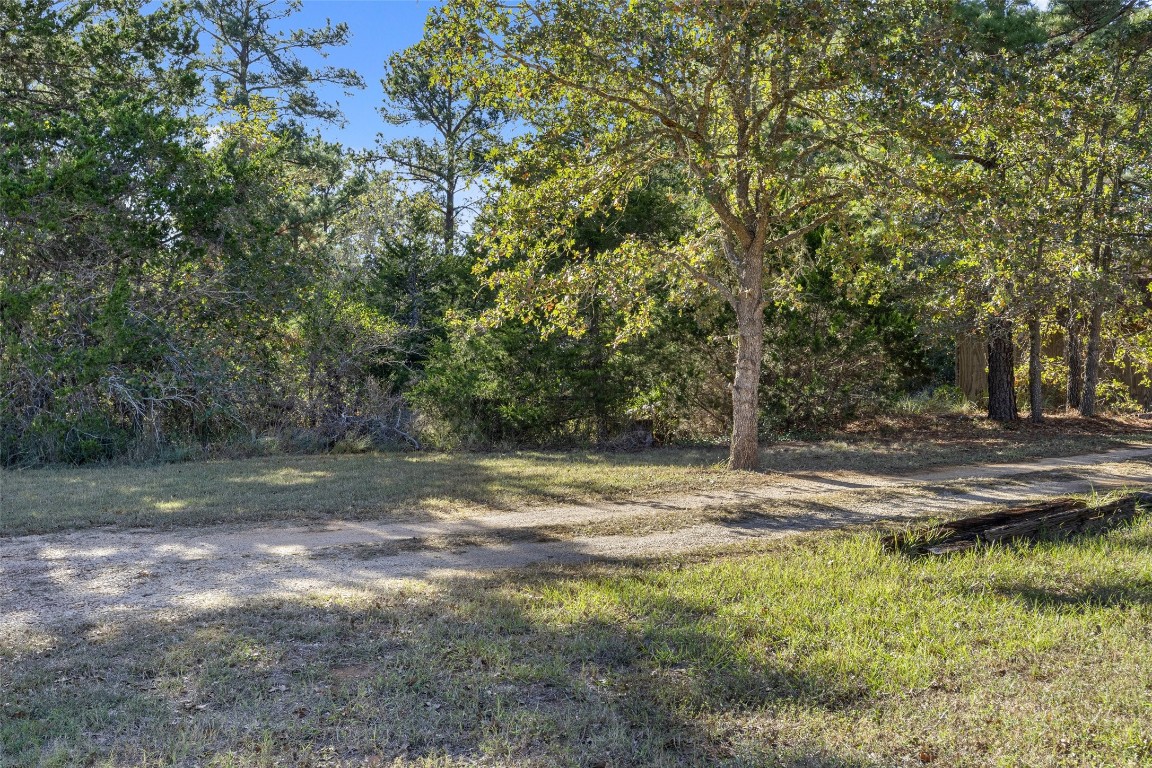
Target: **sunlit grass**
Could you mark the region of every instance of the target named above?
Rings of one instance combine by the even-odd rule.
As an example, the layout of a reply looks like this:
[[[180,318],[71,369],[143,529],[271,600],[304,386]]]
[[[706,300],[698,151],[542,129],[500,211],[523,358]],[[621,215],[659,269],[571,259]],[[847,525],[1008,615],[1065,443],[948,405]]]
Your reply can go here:
[[[950,766],[1148,766],[1152,762],[1152,518],[1104,534],[1019,548],[993,547],[951,557],[914,559],[884,551],[874,536],[833,533],[709,560],[676,558],[651,566],[595,566],[350,596],[263,603],[174,622],[143,620],[85,626],[63,633],[44,654],[8,648],[0,729],[7,764],[260,766],[265,765],[687,765],[888,766],[927,762]]]

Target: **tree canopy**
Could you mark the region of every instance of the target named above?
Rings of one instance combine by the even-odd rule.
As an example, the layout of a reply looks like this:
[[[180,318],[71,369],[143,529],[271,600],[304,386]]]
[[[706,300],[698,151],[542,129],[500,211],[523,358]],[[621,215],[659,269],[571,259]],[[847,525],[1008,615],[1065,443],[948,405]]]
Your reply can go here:
[[[956,344],[983,350],[988,415],[1012,422],[1024,400],[1034,421],[1064,405],[1081,413],[1152,407],[1147,371],[1152,361],[1152,10],[1145,0],[880,1],[449,0],[431,10],[423,39],[362,74],[338,63],[353,30],[340,22],[304,29],[292,0],[198,0],[189,4],[115,0],[0,0],[0,316],[2,320],[0,460],[28,464],[209,451],[230,441],[313,450],[355,445],[647,444],[729,436],[730,467],[755,469],[762,436],[834,426],[930,390],[952,399]],[[358,90],[367,75],[380,76],[389,138],[355,153],[325,138],[343,118],[328,89]]]

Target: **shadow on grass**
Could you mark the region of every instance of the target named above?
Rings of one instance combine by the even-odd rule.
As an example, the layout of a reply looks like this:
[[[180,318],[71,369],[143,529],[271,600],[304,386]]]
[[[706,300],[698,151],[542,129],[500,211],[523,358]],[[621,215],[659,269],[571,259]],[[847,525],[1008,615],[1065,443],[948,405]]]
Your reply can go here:
[[[344,766],[475,763],[598,766],[676,766],[763,765],[858,768],[879,765],[828,752],[817,744],[779,742],[717,725],[718,719],[790,706],[836,709],[852,706],[870,693],[866,688],[749,658],[738,639],[724,635],[711,620],[710,606],[663,595],[633,607],[622,601],[618,622],[602,610],[574,619],[554,616],[533,594],[552,585],[552,575],[531,578],[513,593],[494,580],[452,582],[435,595],[403,590],[353,604],[324,600],[268,602],[174,621],[135,620],[113,628],[93,623],[60,638],[56,648],[40,656],[11,658],[4,682],[3,764],[110,762],[158,764]]]
[[[636,454],[543,453],[495,454],[392,454],[283,456],[144,467],[97,467],[27,470],[4,473],[9,506],[0,525],[0,533],[23,534],[94,525],[197,525],[230,522],[255,522],[280,519],[313,520],[401,515],[406,519],[430,519],[453,507],[481,506],[493,510],[521,509],[525,500],[547,504],[608,496],[660,482],[676,484],[678,473],[705,472],[724,457],[721,449],[677,450],[668,449]]]
[[[625,496],[634,491],[657,494],[680,488],[700,487],[705,477],[714,478],[727,453],[720,447],[664,448],[640,453],[548,452],[285,456],[140,467],[133,466],[49,469],[5,472],[7,510],[0,524],[0,534],[16,535],[95,525],[195,525],[276,520],[320,520],[334,517],[427,519],[458,506],[477,506],[497,510],[520,509],[527,501],[536,505]],[[914,449],[867,439],[764,448],[764,471],[821,472],[852,470],[887,475],[935,466],[988,461],[1007,461],[1034,456],[1100,451],[1127,445],[1123,436],[1096,435],[1027,441],[1006,433],[973,441],[919,441]],[[744,484],[742,477],[724,476],[721,485]],[[859,487],[855,483],[836,481],[844,491]]]
[[[1022,600],[1034,609],[1062,611],[1070,609],[1147,607],[1152,605],[1152,579],[1118,579],[1100,580],[1067,589],[1048,589],[1025,583],[1012,583],[998,586],[996,591],[1003,596]]]
[[[912,688],[903,706],[930,719],[882,721],[860,736],[842,724],[865,723],[896,702],[883,677],[934,682],[942,669],[933,659],[955,658],[965,646],[950,642],[959,633],[972,649],[999,631],[1013,636],[1001,651],[1074,636],[1076,649],[1100,630],[1095,616],[1076,617],[1077,607],[1147,605],[1150,584],[1139,558],[1128,557],[1114,580],[1098,579],[1075,591],[1062,592],[1061,573],[1076,564],[1106,563],[1108,549],[1088,550],[1089,559],[1033,560],[992,553],[988,563],[950,580],[948,562],[871,559],[872,548],[848,549],[833,558],[820,549],[781,570],[747,571],[740,560],[719,571],[678,573],[672,566],[524,570],[499,578],[441,581],[435,587],[358,588],[354,597],[253,598],[246,605],[177,618],[173,611],[92,615],[81,626],[56,629],[55,647],[36,654],[23,642],[6,651],[0,689],[0,765],[380,766],[385,765],[759,766],[872,768],[918,762],[919,748],[933,749],[939,722]],[[746,598],[773,584],[800,591],[822,563],[840,575],[776,613]],[[1085,656],[1054,657],[1054,665],[1082,672],[1070,683],[1097,684],[1091,662],[1141,640],[1138,626],[1110,636],[1110,643]],[[1013,671],[1000,689],[988,691],[988,677],[944,703],[963,708],[968,697],[1025,696]],[[1144,691],[1126,687],[1132,709],[1113,713],[1112,732],[1139,721]],[[822,743],[799,728],[823,722],[837,729],[836,743]],[[857,645],[823,645],[815,638],[829,631],[861,639]],[[983,716],[971,727],[963,717],[949,725],[985,733]],[[1034,719],[1042,731],[1053,727],[1040,711]],[[987,738],[1024,738],[1002,729]],[[857,745],[887,754],[861,757]],[[888,588],[912,570],[900,591]],[[896,655],[874,667],[865,659]],[[1148,538],[1123,537],[1143,547]],[[973,659],[984,669],[990,657]]]

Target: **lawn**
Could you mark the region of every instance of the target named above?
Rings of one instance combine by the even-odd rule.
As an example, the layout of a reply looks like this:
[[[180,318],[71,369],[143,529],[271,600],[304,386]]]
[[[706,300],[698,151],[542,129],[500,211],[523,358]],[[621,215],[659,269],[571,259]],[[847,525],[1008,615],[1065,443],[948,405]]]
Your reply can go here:
[[[998,766],[1151,766],[1152,754],[1152,516],[1105,534],[926,560],[883,551],[874,534],[826,534],[761,545],[755,550],[647,564],[607,564],[415,586],[405,590],[254,604],[209,615],[126,619],[65,630],[42,647],[5,648],[1,727],[4,765],[361,766],[551,765],[596,766]]]
[[[637,453],[554,452],[478,453],[374,453],[358,455],[279,456],[160,465],[7,470],[0,473],[0,535],[17,535],[99,525],[127,527],[342,518],[413,519],[551,504],[773,482],[775,471],[849,471],[900,473],[936,466],[1085,453],[1152,441],[1152,429],[1089,421],[1096,432],[1062,428],[1059,418],[1044,428],[1004,429],[988,422],[917,431],[901,424],[902,438],[847,434],[834,439],[802,443],[781,443],[764,448],[762,473],[728,473],[721,468],[726,454],[723,448],[669,448]]]

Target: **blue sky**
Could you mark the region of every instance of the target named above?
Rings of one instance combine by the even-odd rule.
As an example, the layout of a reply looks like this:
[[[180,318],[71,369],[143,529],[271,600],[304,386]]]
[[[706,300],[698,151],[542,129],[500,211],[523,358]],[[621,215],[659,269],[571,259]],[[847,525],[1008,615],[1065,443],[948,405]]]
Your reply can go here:
[[[391,137],[413,133],[413,127],[396,127],[385,124],[376,111],[383,99],[380,83],[384,63],[392,52],[406,48],[421,38],[425,18],[435,3],[431,0],[303,0],[303,8],[289,20],[293,28],[322,26],[328,18],[334,23],[346,22],[351,32],[351,40],[347,46],[331,49],[326,60],[307,57],[305,63],[313,65],[321,63],[355,69],[364,79],[367,87],[349,97],[344,95],[339,88],[318,89],[325,100],[338,102],[347,120],[346,127],[324,126],[320,129],[326,138],[356,149],[372,147],[378,133],[382,132]]]

